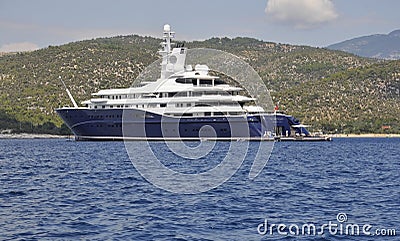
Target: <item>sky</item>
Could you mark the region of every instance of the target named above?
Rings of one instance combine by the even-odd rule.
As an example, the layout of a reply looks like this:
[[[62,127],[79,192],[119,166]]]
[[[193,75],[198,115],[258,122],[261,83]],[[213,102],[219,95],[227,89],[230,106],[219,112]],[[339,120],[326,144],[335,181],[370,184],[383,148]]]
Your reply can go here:
[[[224,0],[108,0],[0,0],[0,52],[33,50],[46,47],[65,44],[70,42],[101,37],[136,34],[157,37],[161,37],[163,25],[168,23],[176,33],[177,40],[203,40],[213,37],[251,37],[265,41],[322,47],[356,37],[374,34],[385,34],[400,28],[400,0]]]

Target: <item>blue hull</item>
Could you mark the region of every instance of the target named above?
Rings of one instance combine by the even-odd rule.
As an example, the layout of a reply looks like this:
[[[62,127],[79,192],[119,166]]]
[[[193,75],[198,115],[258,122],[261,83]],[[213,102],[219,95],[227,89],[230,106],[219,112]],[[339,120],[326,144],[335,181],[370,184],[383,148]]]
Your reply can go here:
[[[239,116],[233,116],[229,117],[221,116],[193,117],[176,117],[164,116],[136,109],[108,109],[63,108],[55,110],[72,131],[78,140],[184,140],[215,139],[221,140],[244,139],[256,140],[265,139],[273,139],[274,136],[291,136],[293,131],[309,135],[308,131],[304,128],[291,128],[291,126],[299,123],[296,119],[291,116],[280,114],[247,115],[247,117]]]

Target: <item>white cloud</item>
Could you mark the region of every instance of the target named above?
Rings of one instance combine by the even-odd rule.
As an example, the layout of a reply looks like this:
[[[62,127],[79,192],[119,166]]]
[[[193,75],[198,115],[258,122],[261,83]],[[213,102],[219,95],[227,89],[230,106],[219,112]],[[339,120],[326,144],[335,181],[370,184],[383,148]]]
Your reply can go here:
[[[337,18],[338,15],[331,0],[268,0],[266,9],[265,10],[266,14],[273,20],[278,22],[291,25],[299,29],[307,29],[316,27],[323,23],[329,22]]]
[[[39,46],[33,43],[27,42],[21,42],[19,43],[15,43],[5,44],[0,47],[0,52],[16,52],[31,51],[39,49]]]

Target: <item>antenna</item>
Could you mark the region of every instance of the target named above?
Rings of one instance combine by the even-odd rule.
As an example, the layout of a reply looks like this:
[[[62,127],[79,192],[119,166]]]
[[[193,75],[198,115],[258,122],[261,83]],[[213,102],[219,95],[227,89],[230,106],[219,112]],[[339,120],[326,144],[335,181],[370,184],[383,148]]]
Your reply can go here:
[[[175,32],[172,32],[171,30],[171,26],[169,24],[165,24],[163,28],[163,37],[165,41],[163,44],[164,49],[163,49],[167,54],[168,56],[171,52],[171,40],[174,38]]]
[[[78,108],[78,106],[69,90],[62,79],[60,75],[59,78],[65,88],[68,95],[70,99],[73,104],[74,107],[77,108]]]

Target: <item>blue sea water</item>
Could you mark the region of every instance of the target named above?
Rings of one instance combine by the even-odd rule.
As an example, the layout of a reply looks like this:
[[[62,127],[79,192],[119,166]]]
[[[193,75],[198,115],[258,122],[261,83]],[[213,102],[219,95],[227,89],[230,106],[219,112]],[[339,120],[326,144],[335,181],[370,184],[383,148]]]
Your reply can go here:
[[[364,139],[336,139],[332,142],[309,143],[305,142],[277,142],[266,167],[253,181],[248,176],[252,162],[250,153],[240,168],[231,179],[210,191],[198,194],[175,194],[156,187],[144,179],[131,163],[123,142],[77,142],[69,140],[0,140],[0,240],[195,240],[399,240],[400,230],[400,138]],[[318,227],[327,223],[369,225],[372,233],[379,229],[395,229],[398,236],[350,236],[345,234],[325,232],[320,235],[282,235],[275,228],[261,236],[258,229],[267,220],[268,224],[298,225],[313,224]],[[196,162],[183,161],[171,154],[163,143],[151,143],[154,149],[168,156],[165,165],[183,172],[195,173],[197,169],[203,171],[216,166],[224,151],[216,152],[213,157],[203,158]],[[341,223],[336,219],[339,213],[347,214],[347,220]],[[216,145],[219,150],[225,150],[227,143],[221,142]],[[250,142],[250,148],[256,150],[258,143]],[[138,144],[138,158],[143,158]]]

